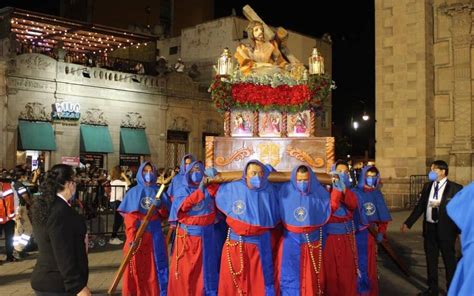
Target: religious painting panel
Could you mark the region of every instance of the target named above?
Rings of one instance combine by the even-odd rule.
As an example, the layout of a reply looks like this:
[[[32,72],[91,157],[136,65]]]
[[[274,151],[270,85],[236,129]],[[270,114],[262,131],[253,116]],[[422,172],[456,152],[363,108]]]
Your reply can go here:
[[[275,111],[271,112],[259,112],[259,133],[260,137],[280,137],[282,128],[282,113]]]
[[[310,113],[309,109],[304,111],[290,114],[288,114],[288,121],[287,125],[288,129],[287,129],[289,138],[290,137],[309,137],[310,135]]]
[[[250,111],[236,110],[232,111],[231,118],[231,133],[232,137],[239,137],[252,136],[254,127],[253,124],[253,112]]]

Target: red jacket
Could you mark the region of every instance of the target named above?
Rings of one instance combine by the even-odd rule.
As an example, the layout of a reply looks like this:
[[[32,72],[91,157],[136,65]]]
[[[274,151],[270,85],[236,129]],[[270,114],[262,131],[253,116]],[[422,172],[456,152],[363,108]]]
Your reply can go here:
[[[13,220],[15,216],[15,199],[14,190],[11,185],[10,183],[0,183],[1,185],[1,190],[2,194],[0,194],[0,224],[4,224],[11,220]]]

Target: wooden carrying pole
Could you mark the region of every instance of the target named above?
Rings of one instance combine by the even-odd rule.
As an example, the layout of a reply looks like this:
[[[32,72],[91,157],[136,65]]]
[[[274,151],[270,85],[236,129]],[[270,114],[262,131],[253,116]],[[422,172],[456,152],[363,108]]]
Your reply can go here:
[[[221,183],[234,181],[238,180],[242,178],[242,171],[232,171],[230,172],[221,172],[215,177],[211,179],[207,179],[209,183]],[[291,172],[271,172],[268,178],[269,182],[276,182],[278,183],[290,181],[291,177]],[[324,173],[315,173],[318,180],[323,184],[327,185],[331,184],[331,175]]]
[[[108,295],[113,295],[114,292],[123,275],[124,272],[127,265],[133,256],[139,244],[138,243],[145,231],[149,221],[153,215],[155,210],[155,206],[156,205],[152,204],[149,209],[137,232],[127,253],[115,275],[113,282],[108,291]],[[164,183],[159,189],[155,197],[156,200],[159,200],[165,188]]]
[[[382,248],[383,248],[392,260],[397,266],[405,275],[409,277],[410,275],[408,268],[404,261],[397,255],[388,241],[384,239],[381,243]],[[375,230],[375,228],[371,226],[368,229],[371,235],[375,238],[377,237],[377,230]]]

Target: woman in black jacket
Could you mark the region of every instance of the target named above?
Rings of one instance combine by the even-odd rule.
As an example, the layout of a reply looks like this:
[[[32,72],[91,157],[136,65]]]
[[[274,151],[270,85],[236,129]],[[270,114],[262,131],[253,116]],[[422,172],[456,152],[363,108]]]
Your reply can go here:
[[[31,279],[31,285],[37,296],[64,296],[74,295],[87,296],[92,294],[87,286],[88,276],[88,262],[85,237],[87,229],[83,218],[69,205],[69,201],[73,196],[76,190],[75,175],[72,167],[64,164],[58,164],[53,166],[40,186],[41,195],[34,199],[32,208],[33,232],[39,248],[39,255]]]

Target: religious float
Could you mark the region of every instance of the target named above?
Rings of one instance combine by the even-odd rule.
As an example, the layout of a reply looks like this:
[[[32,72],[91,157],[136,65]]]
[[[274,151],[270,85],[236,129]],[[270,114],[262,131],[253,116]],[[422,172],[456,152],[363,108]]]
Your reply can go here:
[[[291,54],[286,45],[288,32],[280,26],[275,32],[264,23],[248,5],[243,10],[245,16],[249,19],[248,34],[251,45],[239,45],[233,57],[226,47],[215,66],[216,75],[209,89],[216,109],[224,115],[224,137],[206,137],[206,167],[215,167],[219,172],[241,171],[245,163],[252,159],[257,159],[263,163],[269,164],[279,172],[288,172],[301,163],[310,166],[316,173],[327,174],[334,161],[334,137],[316,137],[316,118],[319,114],[334,85],[329,75],[324,72],[324,59],[314,47],[306,66]]]

